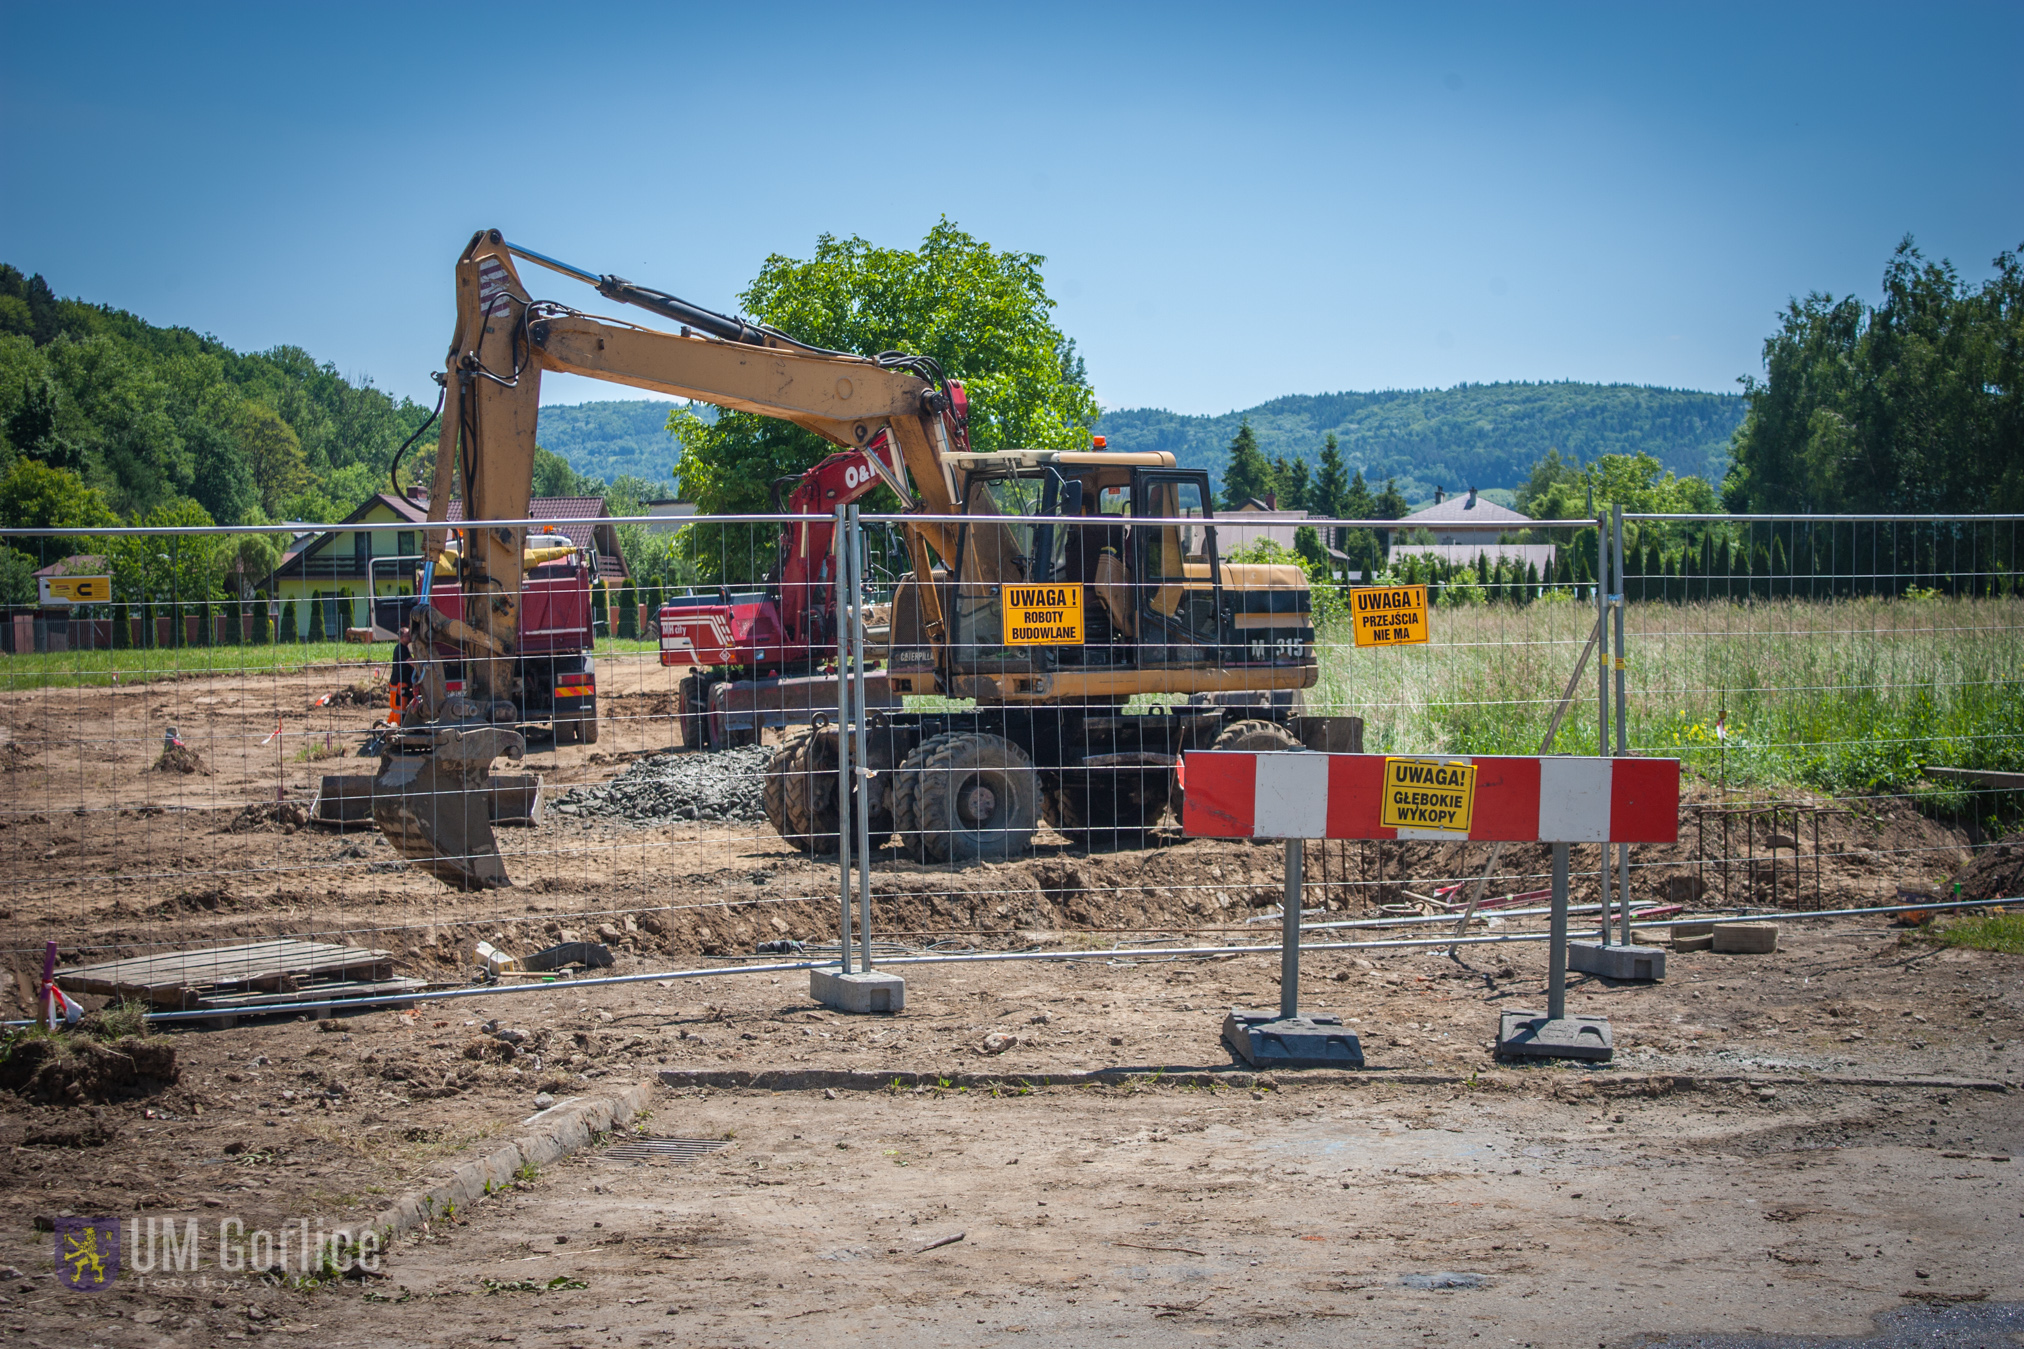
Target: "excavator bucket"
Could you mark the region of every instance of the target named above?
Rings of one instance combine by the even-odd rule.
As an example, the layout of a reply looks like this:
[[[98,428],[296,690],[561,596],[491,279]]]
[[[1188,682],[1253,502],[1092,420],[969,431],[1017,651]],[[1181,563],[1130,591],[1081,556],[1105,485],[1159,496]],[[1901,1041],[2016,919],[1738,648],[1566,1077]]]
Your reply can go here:
[[[490,765],[501,753],[516,761],[524,755],[524,741],[518,733],[493,726],[445,727],[432,733],[428,742],[399,744],[385,759],[372,791],[373,817],[388,840],[404,857],[448,885],[465,890],[510,886],[492,829],[493,800],[487,782]]]

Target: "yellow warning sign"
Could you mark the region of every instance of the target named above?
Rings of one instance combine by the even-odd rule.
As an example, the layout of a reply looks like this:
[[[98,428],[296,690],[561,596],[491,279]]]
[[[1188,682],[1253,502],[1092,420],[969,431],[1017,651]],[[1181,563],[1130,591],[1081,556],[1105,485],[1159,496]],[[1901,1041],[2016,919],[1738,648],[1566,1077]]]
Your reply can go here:
[[[38,578],[41,603],[56,604],[110,603],[111,597],[111,576],[53,576]]]
[[[1084,588],[1081,584],[1007,585],[1001,588],[1004,646],[1011,647],[1037,645],[1078,645],[1084,642]]]
[[[1439,760],[1386,757],[1384,766],[1381,823],[1386,827],[1466,833],[1471,826],[1476,769],[1474,765]]]
[[[1429,639],[1427,588],[1423,585],[1360,588],[1351,589],[1355,642],[1358,647],[1427,643]]]

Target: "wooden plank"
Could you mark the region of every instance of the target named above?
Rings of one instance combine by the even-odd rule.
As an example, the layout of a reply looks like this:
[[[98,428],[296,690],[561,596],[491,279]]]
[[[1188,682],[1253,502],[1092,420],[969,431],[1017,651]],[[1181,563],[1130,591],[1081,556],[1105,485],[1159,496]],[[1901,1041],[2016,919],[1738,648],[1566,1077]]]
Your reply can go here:
[[[233,968],[265,964],[273,959],[325,948],[327,944],[303,942],[293,939],[280,939],[241,946],[167,952],[76,968],[61,973],[145,983],[150,974],[177,972],[193,964],[201,964],[209,968]]]
[[[196,1010],[233,1009],[273,1004],[286,1004],[340,1001],[384,995],[419,992],[427,987],[425,981],[407,978],[370,981],[346,981],[308,985],[292,991],[279,993],[259,992],[205,996],[197,1001]]]
[[[369,949],[334,944],[285,939],[243,946],[184,950],[64,970],[62,974],[101,978],[134,976],[192,969],[211,971],[284,968],[334,957],[344,959]]]
[[[207,990],[265,986],[274,989],[319,978],[383,979],[392,974],[391,952],[285,938],[238,946],[165,953],[59,971],[56,980],[65,991],[142,998],[158,1006],[188,1007]]]

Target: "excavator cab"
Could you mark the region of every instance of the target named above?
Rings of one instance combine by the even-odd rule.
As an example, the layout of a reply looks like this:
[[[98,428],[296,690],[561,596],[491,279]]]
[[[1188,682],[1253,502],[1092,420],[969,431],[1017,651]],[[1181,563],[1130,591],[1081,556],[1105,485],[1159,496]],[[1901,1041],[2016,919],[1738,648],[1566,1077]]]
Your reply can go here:
[[[1211,666],[1219,658],[1221,580],[1206,472],[1174,468],[1159,454],[1153,464],[1118,462],[1127,456],[1020,451],[968,457],[954,579],[946,584],[953,625],[949,666],[956,675],[1042,675],[1065,667],[1129,669]],[[1062,645],[1020,645],[1008,642],[1001,601],[1003,584],[1020,582],[1080,586],[1084,632],[1082,642]],[[1077,517],[1087,523],[1034,523],[994,518],[1005,516]]]

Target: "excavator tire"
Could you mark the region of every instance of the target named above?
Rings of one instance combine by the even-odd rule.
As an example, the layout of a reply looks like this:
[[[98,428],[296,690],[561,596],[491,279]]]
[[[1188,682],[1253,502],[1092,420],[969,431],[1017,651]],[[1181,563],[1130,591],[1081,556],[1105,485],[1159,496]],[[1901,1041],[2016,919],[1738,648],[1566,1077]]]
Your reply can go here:
[[[1234,722],[1223,728],[1211,744],[1211,750],[1266,752],[1297,750],[1305,748],[1289,729],[1275,722],[1261,719],[1248,719]],[[1176,821],[1184,819],[1184,796],[1177,779],[1170,803]]]
[[[1265,752],[1302,749],[1301,742],[1285,727],[1269,720],[1242,720],[1230,724],[1218,733],[1211,746],[1211,750]]]
[[[798,849],[814,856],[834,853],[837,849],[839,817],[837,802],[835,741],[832,735],[819,735],[814,728],[804,728],[780,746],[768,761],[763,782],[763,800],[768,818],[780,836]]]
[[[942,741],[919,767],[915,798],[917,824],[929,861],[1004,860],[1025,852],[1040,821],[1040,779],[1029,756],[1017,744],[996,735],[965,732]]]
[[[1163,756],[1147,756],[1142,763],[1107,762],[1100,766],[1064,770],[1046,793],[1046,817],[1056,830],[1080,847],[1095,852],[1145,849],[1154,843],[1154,827],[1174,797],[1174,771]],[[1120,761],[1132,756],[1109,756]]]
[[[891,795],[892,825],[906,853],[917,861],[929,861],[924,835],[920,831],[918,804],[919,772],[940,746],[959,737],[964,733],[946,732],[928,738],[915,747],[902,761],[895,773]]]
[[[705,719],[701,712],[697,689],[698,682],[694,673],[682,677],[677,686],[677,702],[679,710],[676,715],[683,748],[689,750],[707,749],[704,734]]]

